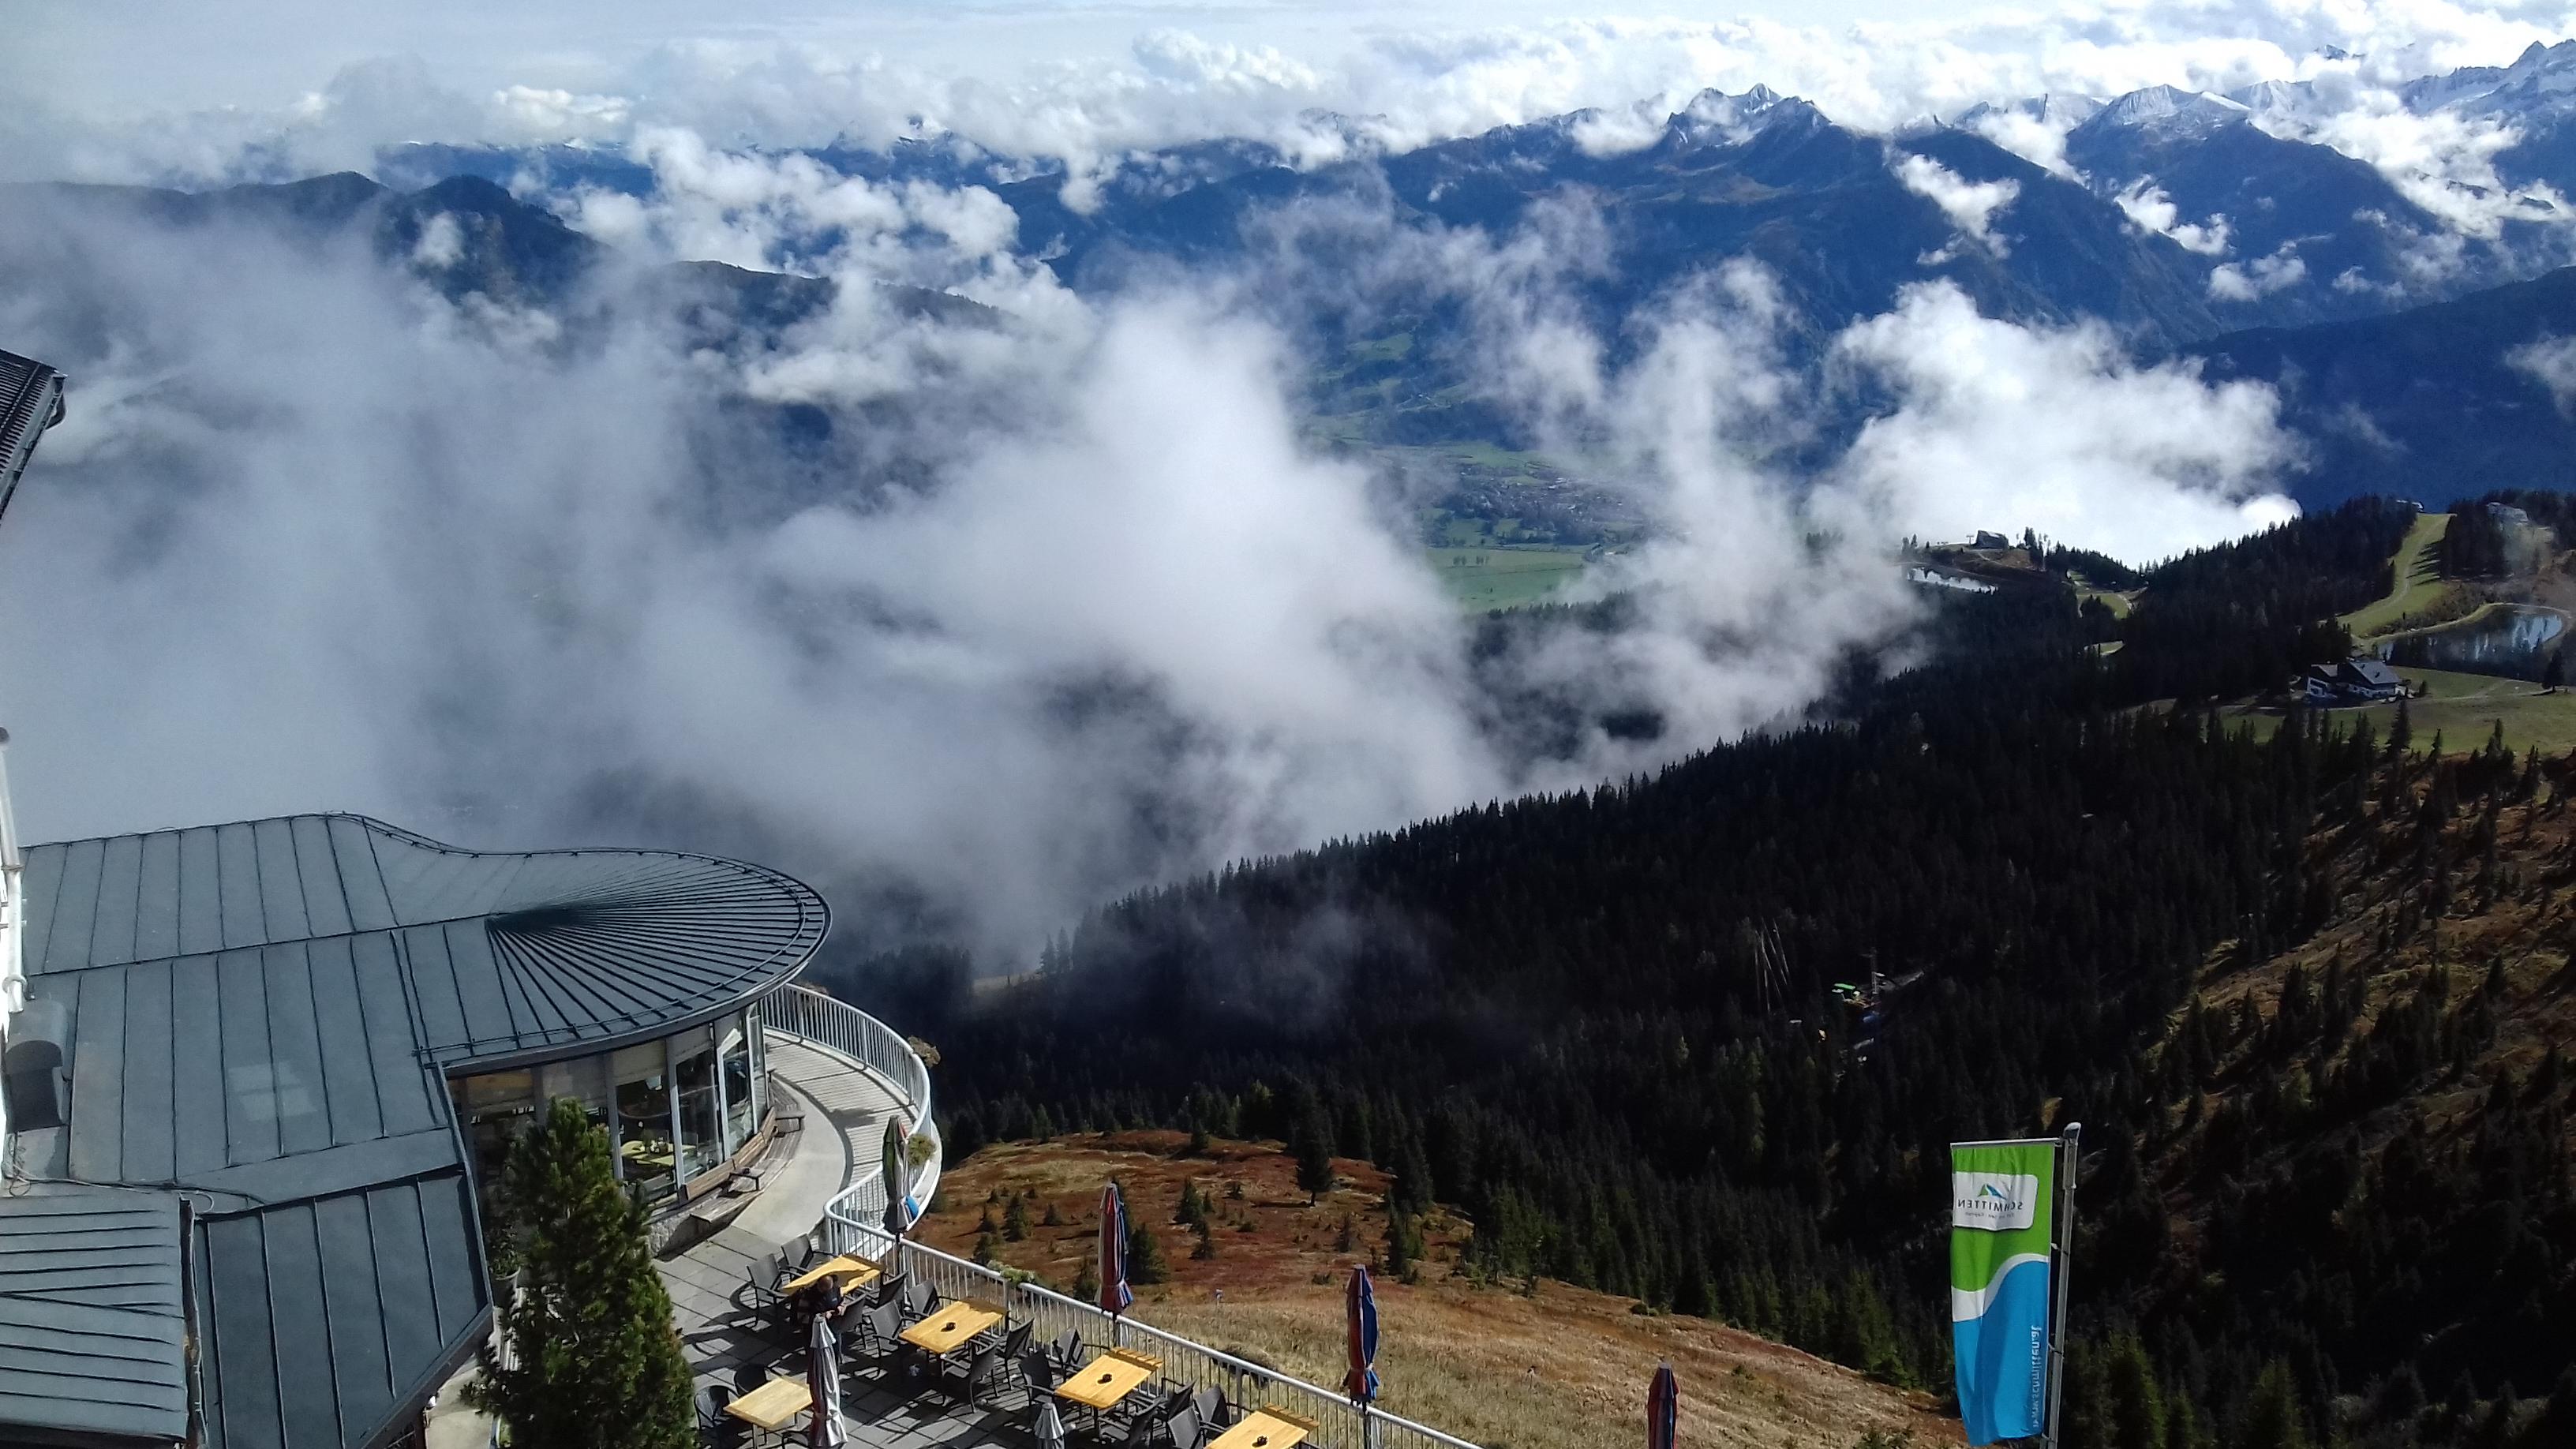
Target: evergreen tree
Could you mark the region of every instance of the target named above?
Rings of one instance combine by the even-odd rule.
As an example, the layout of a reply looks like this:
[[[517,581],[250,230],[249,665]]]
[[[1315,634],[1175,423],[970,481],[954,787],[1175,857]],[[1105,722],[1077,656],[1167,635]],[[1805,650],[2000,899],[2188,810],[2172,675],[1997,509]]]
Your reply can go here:
[[[2237,1442],[2237,1449],[2312,1449],[2305,1418],[2288,1365],[2275,1358],[2258,1375],[2247,1409],[2245,1427]]]
[[[1149,1225],[1140,1220],[1131,1223],[1128,1236],[1127,1277],[1132,1286],[1145,1286],[1165,1282],[1169,1277],[1169,1266],[1157,1237]]]
[[[1290,1146],[1296,1161],[1296,1182],[1299,1189],[1309,1193],[1310,1204],[1332,1189],[1336,1181],[1332,1163],[1332,1140],[1330,1124],[1319,1107],[1299,1121],[1295,1137]]]
[[[560,1099],[513,1147],[503,1167],[500,1197],[516,1246],[517,1278],[497,1310],[502,1353],[483,1348],[480,1379],[468,1391],[472,1403],[505,1422],[517,1449],[690,1449],[696,1443],[691,1378],[673,1322],[671,1304],[650,1257],[642,1210],[615,1181],[607,1138],[574,1100]]]
[[[1002,1226],[1002,1232],[1005,1239],[1014,1242],[1022,1241],[1028,1236],[1029,1226],[1025,1195],[1015,1193],[1007,1204]]]

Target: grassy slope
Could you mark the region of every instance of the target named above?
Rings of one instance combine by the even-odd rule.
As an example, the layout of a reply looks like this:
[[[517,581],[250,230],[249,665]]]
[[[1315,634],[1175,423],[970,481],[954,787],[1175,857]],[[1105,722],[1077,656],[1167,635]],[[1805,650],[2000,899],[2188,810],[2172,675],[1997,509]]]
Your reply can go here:
[[[2407,709],[2416,749],[2429,748],[2435,731],[2441,733],[2445,749],[2454,752],[2483,745],[2497,720],[2503,721],[2506,744],[2518,754],[2535,746],[2546,756],[2561,756],[2576,748],[2576,690],[2543,695],[2538,685],[2522,680],[2410,667],[2399,672],[2407,679],[2423,684],[2425,697],[2408,700]],[[2384,740],[2397,710],[2394,703],[2330,711],[2338,721],[2365,714]],[[2245,710],[2233,712],[2264,738],[2278,728],[2280,713]]]
[[[1583,551],[1562,549],[1473,547],[1431,549],[1427,557],[1446,590],[1461,603],[1476,609],[1502,609],[1542,601],[1582,576],[1585,557]]]
[[[1478,1288],[1450,1274],[1470,1225],[1450,1215],[1426,1225],[1427,1259],[1415,1284],[1380,1279],[1384,1403],[1390,1410],[1485,1444],[1521,1449],[1579,1449],[1641,1437],[1643,1392],[1658,1360],[1671,1360],[1682,1383],[1684,1443],[1782,1449],[1846,1449],[1865,1429],[1912,1427],[1925,1445],[1961,1440],[1958,1423],[1931,1415],[1927,1398],[1902,1393],[1811,1356],[1705,1320],[1632,1314],[1629,1301],[1544,1281],[1530,1297],[1511,1287]],[[1002,1244],[998,1260],[1066,1288],[1092,1249],[1098,1185],[1114,1172],[1127,1187],[1131,1217],[1155,1228],[1173,1272],[1169,1283],[1138,1289],[1137,1318],[1319,1383],[1337,1383],[1342,1361],[1342,1276],[1384,1241],[1383,1174],[1365,1163],[1337,1162],[1344,1185],[1312,1207],[1293,1186],[1294,1164],[1276,1145],[1218,1141],[1204,1158],[1183,1157],[1180,1133],[1143,1132],[991,1146],[943,1174],[941,1210],[924,1220],[924,1237],[939,1248],[971,1253],[988,1193],[1032,1191],[1029,1238]],[[1217,1257],[1192,1260],[1193,1235],[1169,1221],[1184,1179],[1216,1195]],[[1336,1248],[1344,1218],[1355,1223],[1356,1249]],[[1242,1198],[1226,1197],[1228,1182],[1243,1184]],[[1062,1225],[1042,1225],[1051,1203]]]
[[[2382,633],[2407,615],[2427,611],[2450,586],[2440,577],[2438,547],[2448,528],[2451,516],[2447,513],[2424,513],[2415,520],[2397,551],[2392,592],[2340,619],[2357,641]]]

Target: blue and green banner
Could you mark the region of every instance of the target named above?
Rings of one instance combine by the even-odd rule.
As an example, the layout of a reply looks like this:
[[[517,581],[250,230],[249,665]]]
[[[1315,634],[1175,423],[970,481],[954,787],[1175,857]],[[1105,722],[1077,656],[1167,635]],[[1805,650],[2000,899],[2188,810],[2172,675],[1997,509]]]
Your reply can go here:
[[[1952,1188],[1951,1286],[1956,1384],[1968,1441],[1973,1446],[2038,1435],[2047,1429],[2054,1191],[2060,1143],[2054,1140],[1954,1143],[1951,1148]]]

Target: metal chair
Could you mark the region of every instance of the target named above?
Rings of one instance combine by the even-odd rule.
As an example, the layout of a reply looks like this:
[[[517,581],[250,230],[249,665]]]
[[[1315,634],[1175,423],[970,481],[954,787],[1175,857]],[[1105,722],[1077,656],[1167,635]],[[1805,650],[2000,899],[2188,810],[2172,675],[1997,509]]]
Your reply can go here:
[[[771,1252],[755,1262],[746,1270],[748,1294],[752,1311],[766,1317],[785,1301],[777,1289],[787,1278],[781,1256]]]
[[[882,1360],[888,1358],[900,1341],[898,1335],[903,1327],[900,1303],[884,1302],[858,1310],[856,1317],[858,1337],[870,1357]]]
[[[1206,1435],[1194,1404],[1185,1397],[1160,1421],[1159,1429],[1163,1437],[1173,1449],[1200,1449]]]
[[[926,1281],[916,1281],[911,1287],[906,1300],[906,1310],[908,1315],[916,1320],[927,1317],[936,1311],[941,1306],[942,1300],[936,1288]]]
[[[1213,1385],[1194,1390],[1190,1397],[1202,1423],[1211,1430],[1225,1427],[1223,1420],[1225,1402],[1222,1392]]]
[[[911,1287],[911,1280],[908,1274],[896,1273],[881,1277],[878,1281],[875,1302],[879,1304],[903,1302]]]
[[[1029,1349],[1012,1362],[1011,1366],[1022,1384],[1033,1397],[1051,1393],[1063,1379],[1063,1373],[1044,1349]]]
[[[700,1390],[696,1398],[697,1425],[699,1441],[710,1449],[729,1449],[740,1440],[747,1425],[724,1411],[735,1395],[733,1390],[721,1385],[708,1385]]]
[[[1055,1340],[1049,1352],[1060,1374],[1069,1373],[1084,1362],[1084,1344],[1078,1330],[1068,1330]]]
[[[981,1407],[981,1398],[985,1389],[994,1385],[1001,1375],[1003,1361],[999,1349],[988,1347],[975,1354],[965,1371],[960,1397],[964,1403],[972,1407]]]

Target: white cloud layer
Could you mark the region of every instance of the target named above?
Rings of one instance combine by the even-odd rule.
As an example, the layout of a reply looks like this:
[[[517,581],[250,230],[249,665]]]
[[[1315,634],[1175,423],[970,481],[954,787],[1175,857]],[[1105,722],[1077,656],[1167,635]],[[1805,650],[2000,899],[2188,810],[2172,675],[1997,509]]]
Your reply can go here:
[[[466,0],[444,12],[455,33],[479,38],[473,49],[440,48],[438,64],[398,58],[352,62],[303,92],[272,80],[177,109],[121,77],[167,72],[192,95],[227,50],[258,31],[235,7],[140,28],[80,8],[42,11],[11,90],[12,168],[107,180],[365,166],[377,145],[406,141],[624,140],[656,127],[686,127],[725,145],[787,146],[954,131],[1011,154],[1067,159],[1080,169],[1127,150],[1225,134],[1265,138],[1310,161],[1338,154],[1353,141],[1397,148],[1596,105],[1610,112],[1656,97],[1670,110],[1707,87],[1737,93],[1758,82],[1811,99],[1842,123],[1878,130],[1992,101],[2052,93],[2104,97],[2159,83],[2224,92],[2268,81],[2320,81],[2336,103],[2268,122],[2331,138],[2382,166],[2463,182],[2476,176],[2477,128],[2448,136],[2403,114],[2388,88],[2415,75],[2510,60],[2527,45],[2576,31],[2576,7],[2425,0],[2397,7],[2284,0],[2090,0],[2048,9],[1983,9],[1828,25],[1752,16],[1714,21],[1612,16],[1481,25],[1434,5],[1338,29],[1319,16],[1294,39],[1263,40],[1255,27],[1293,28],[1278,12],[1196,10],[1192,25],[1123,33],[1105,16],[1039,61],[1011,37],[1037,15],[959,10],[934,29],[764,17],[762,6],[713,22],[644,7],[609,25],[571,5],[558,18]],[[432,38],[391,20],[344,20],[333,46],[271,46],[284,55],[406,55]],[[2044,118],[2005,141],[2047,166],[2053,121]]]
[[[637,246],[749,259],[785,245],[841,283],[834,306],[769,344],[689,347],[627,278],[565,317],[435,298],[405,270],[247,235],[166,232],[27,213],[0,216],[0,253],[43,288],[0,287],[0,334],[73,372],[75,401],[0,532],[0,645],[23,826],[38,839],[315,808],[366,809],[474,843],[722,835],[813,875],[888,891],[1002,957],[1104,896],[1174,874],[1492,798],[1636,769],[1809,706],[1846,650],[1898,640],[1920,607],[1894,565],[1900,538],[2020,525],[2135,558],[2224,537],[2279,511],[2264,486],[2291,448],[2262,389],[2126,366],[2106,334],[1982,321],[1954,288],[1922,288],[1834,344],[1847,378],[1893,404],[1835,464],[1803,476],[1780,461],[1811,425],[1769,277],[1737,264],[1643,306],[1623,337],[1596,334],[1571,299],[1600,219],[1562,208],[1510,238],[1415,232],[1374,216],[1377,276],[1324,279],[1360,296],[1394,275],[1437,278],[1476,320],[1487,391],[1567,459],[1632,495],[1650,530],[1601,580],[1635,594],[1637,625],[1617,634],[1537,637],[1488,662],[1363,466],[1319,454],[1300,436],[1294,352],[1259,304],[1307,281],[1284,265],[1181,290],[1077,301],[991,249],[975,190],[919,195],[714,151],[678,133],[653,143],[664,193],[622,218]],[[869,281],[887,273],[974,278],[1031,304],[1000,326],[908,316]],[[1587,725],[1533,754],[1500,701],[1525,694],[1664,720],[1655,740]],[[822,441],[743,400],[808,404],[834,424]]]

